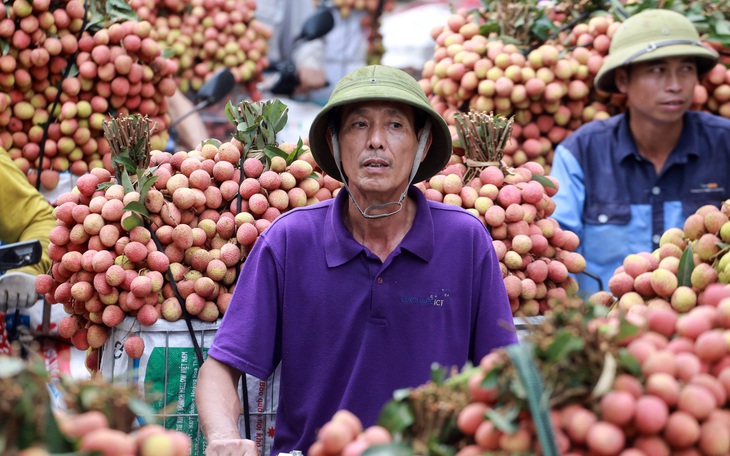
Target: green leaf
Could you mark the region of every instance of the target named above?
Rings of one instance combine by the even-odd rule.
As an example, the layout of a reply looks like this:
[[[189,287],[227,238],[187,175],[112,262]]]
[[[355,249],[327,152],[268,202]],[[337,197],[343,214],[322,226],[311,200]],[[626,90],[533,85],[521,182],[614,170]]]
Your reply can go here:
[[[139,201],[131,201],[122,209],[125,211],[131,211],[131,212],[146,216],[149,216],[149,212],[143,203]]]
[[[8,54],[10,50],[10,46],[7,40],[3,38],[0,38],[0,53],[3,57],[4,56]]]
[[[642,371],[640,362],[624,347],[619,349],[617,360],[620,367],[628,371],[633,375],[637,377],[641,375]]]
[[[122,224],[123,228],[127,231],[131,231],[134,227],[143,225],[143,221],[140,215],[136,212],[132,212],[129,216],[122,220]]]
[[[448,371],[445,367],[441,366],[437,363],[432,363],[430,371],[430,381],[434,383],[439,385],[443,383],[446,378]]]
[[[136,163],[132,159],[127,156],[117,156],[111,159],[113,164],[119,164],[123,165],[127,172],[132,173],[136,173]]]
[[[547,17],[543,15],[535,21],[532,28],[532,32],[540,39],[544,41],[548,39],[559,31],[558,27]]]
[[[730,21],[725,20],[721,20],[715,23],[715,32],[719,35],[729,35],[730,33]]]
[[[496,428],[503,432],[511,434],[517,431],[518,427],[516,423],[516,420],[520,413],[519,407],[512,407],[501,413],[497,410],[492,408],[488,408],[486,413],[487,419],[493,423]]]
[[[578,336],[571,333],[563,329],[562,329],[557,332],[552,341],[545,351],[545,354],[548,362],[556,362],[564,360],[570,353],[583,350],[586,342]]]
[[[288,156],[286,152],[285,152],[279,148],[273,145],[266,145],[263,150],[264,153],[267,157],[272,158],[275,156],[278,156],[287,159]]]
[[[691,274],[695,267],[693,255],[692,243],[690,243],[681,255],[677,273],[678,285],[683,286],[691,287]]]
[[[105,190],[114,185],[116,185],[116,182],[110,181],[106,182],[99,183],[96,189],[101,191]]]
[[[142,421],[146,424],[151,424],[157,422],[157,415],[154,409],[142,399],[137,397],[133,397],[129,399],[128,404],[127,404],[129,408],[136,416],[140,417]]]
[[[54,453],[65,453],[74,451],[74,447],[67,437],[61,432],[49,402],[44,408],[45,418],[45,429],[44,440],[47,444],[48,448],[52,448]]]
[[[367,448],[362,454],[362,456],[414,456],[414,450],[404,443],[391,443],[389,444],[374,445]]]
[[[484,377],[480,385],[481,389],[490,389],[498,387],[498,382],[501,376],[501,373],[499,369],[491,369]]]
[[[539,183],[544,187],[548,188],[557,189],[556,185],[547,177],[543,175],[533,173],[532,176],[532,180],[533,180]]]
[[[414,423],[415,419],[413,412],[407,400],[398,401],[391,400],[384,406],[379,415],[378,424],[389,430],[392,434],[401,433],[408,428]]]
[[[202,144],[203,145],[211,144],[218,148],[222,145],[222,142],[220,140],[212,138],[210,138],[203,141]]]
[[[225,111],[226,117],[230,123],[234,124],[235,126],[237,123],[237,118],[236,111],[231,101],[228,101],[226,105],[225,106]]]
[[[440,439],[435,436],[431,436],[428,443],[428,456],[453,456],[456,454],[456,450],[453,446],[442,443],[439,441]],[[448,429],[443,429],[441,440],[450,441],[446,435],[450,434]],[[450,426],[446,425],[445,428]],[[451,419],[450,422],[454,422]]]
[[[485,36],[487,36],[493,33],[499,33],[500,29],[498,24],[496,23],[489,23],[484,25],[480,26],[479,30],[479,34]]]
[[[162,50],[161,55],[163,58],[170,59],[174,57],[175,57],[175,51],[171,48],[166,48]]]
[[[616,342],[620,343],[631,338],[636,335],[639,331],[639,327],[638,327],[625,319],[621,319],[618,331],[616,335]]]
[[[138,21],[139,17],[127,2],[123,0],[107,0],[105,6],[107,15],[112,22],[134,21]]]
[[[403,388],[401,389],[395,390],[393,394],[393,400],[400,401],[402,401],[408,399],[412,390],[411,388]]]
[[[145,201],[147,194],[149,190],[154,184],[159,177],[159,176],[147,174],[142,180],[142,184],[139,191],[140,195],[139,201]]]
[[[122,185],[124,189],[125,194],[130,193],[136,191],[133,185],[129,176],[126,172],[122,172],[121,175]]]

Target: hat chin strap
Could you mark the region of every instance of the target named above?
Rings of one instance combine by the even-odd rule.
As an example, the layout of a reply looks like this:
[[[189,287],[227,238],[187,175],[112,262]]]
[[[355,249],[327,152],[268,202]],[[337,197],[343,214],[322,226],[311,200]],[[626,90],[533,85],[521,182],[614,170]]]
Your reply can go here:
[[[335,126],[332,122],[329,123],[331,135],[333,151],[333,155],[336,166],[342,178],[344,186],[351,200],[364,219],[379,219],[395,215],[402,209],[404,200],[407,194],[409,188],[419,168],[425,149],[427,139],[428,139],[431,127],[431,119],[427,118],[422,130],[409,179],[408,184],[401,195],[398,201],[380,204],[374,204],[362,209],[350,191],[347,178],[341,167],[339,142]],[[390,206],[397,206],[394,210],[380,214],[371,214],[370,212],[376,210],[386,208]]]

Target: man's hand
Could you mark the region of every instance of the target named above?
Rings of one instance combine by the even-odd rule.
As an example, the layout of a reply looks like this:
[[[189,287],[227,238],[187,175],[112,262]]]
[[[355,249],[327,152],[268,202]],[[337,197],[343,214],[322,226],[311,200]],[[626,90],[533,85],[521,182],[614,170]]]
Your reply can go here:
[[[324,86],[326,82],[326,76],[323,69],[315,67],[304,67],[297,70],[299,80],[300,82],[297,91],[306,92],[312,90],[318,89]]]
[[[9,309],[17,307],[24,308],[32,306],[39,298],[35,290],[35,276],[24,272],[10,272],[0,277],[0,313],[4,313]]]
[[[259,453],[255,443],[251,440],[239,439],[232,439],[216,439],[208,442],[206,450],[206,456],[259,456]]]

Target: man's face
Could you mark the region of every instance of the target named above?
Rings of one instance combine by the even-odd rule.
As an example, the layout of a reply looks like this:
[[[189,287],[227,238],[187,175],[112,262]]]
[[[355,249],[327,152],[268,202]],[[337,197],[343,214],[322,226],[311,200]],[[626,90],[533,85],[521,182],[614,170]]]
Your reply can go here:
[[[697,66],[692,58],[684,57],[673,57],[634,64],[628,69],[620,67],[616,73],[616,84],[620,92],[627,95],[632,118],[640,118],[655,123],[673,123],[679,121],[692,104],[694,88],[698,82]]]
[[[339,138],[343,171],[349,178],[348,184],[352,191],[375,201],[393,201],[393,195],[398,199],[409,179],[418,145],[418,134],[415,130],[413,108],[403,103],[384,101],[372,101],[359,103],[345,106],[342,111]]]

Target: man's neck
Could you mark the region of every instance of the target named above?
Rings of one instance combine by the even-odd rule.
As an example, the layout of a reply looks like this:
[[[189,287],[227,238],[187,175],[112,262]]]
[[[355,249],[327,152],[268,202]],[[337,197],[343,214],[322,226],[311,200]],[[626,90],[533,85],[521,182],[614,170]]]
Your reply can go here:
[[[347,211],[344,217],[344,223],[357,242],[366,247],[383,261],[389,256],[401,242],[412,226],[416,214],[417,204],[415,200],[405,197],[401,210],[391,216],[374,219],[368,219],[362,216],[354,205],[352,201],[348,201]]]
[[[683,119],[673,124],[651,122],[636,116],[629,116],[629,127],[637,148],[638,153],[653,164],[657,174],[660,174],[665,164],[667,159],[679,141],[682,132],[683,124]]]

